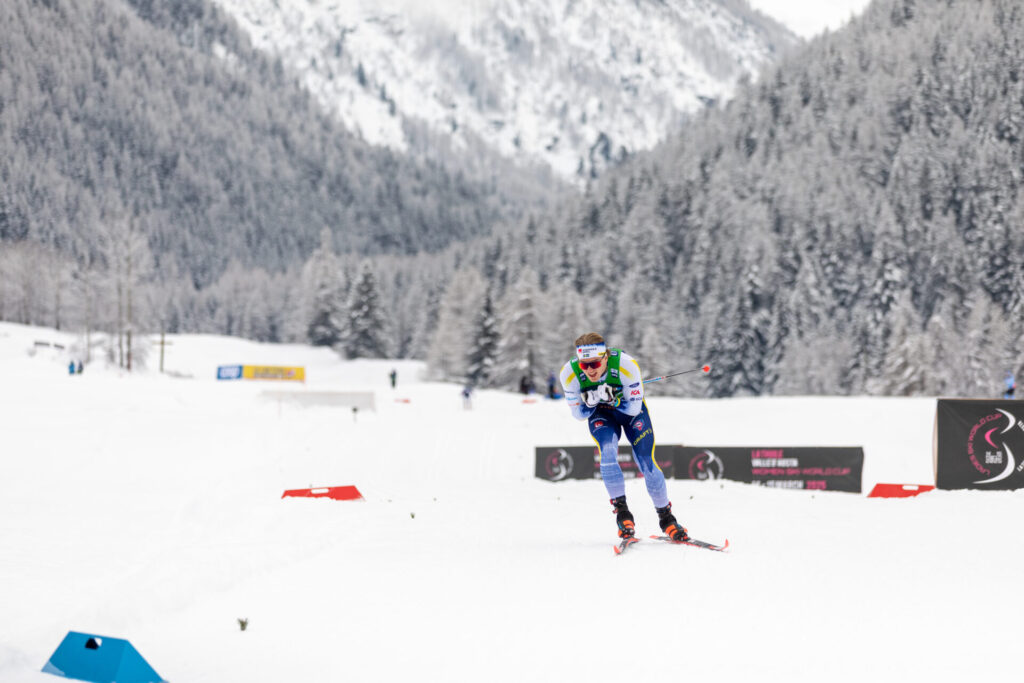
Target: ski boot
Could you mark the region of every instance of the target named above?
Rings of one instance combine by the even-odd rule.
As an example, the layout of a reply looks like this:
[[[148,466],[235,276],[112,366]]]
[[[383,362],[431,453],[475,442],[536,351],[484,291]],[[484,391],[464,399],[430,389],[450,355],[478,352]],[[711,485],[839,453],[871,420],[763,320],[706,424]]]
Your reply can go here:
[[[659,525],[663,532],[674,541],[679,542],[690,540],[687,530],[681,525],[678,522],[671,511],[672,505],[670,501],[668,505],[662,508],[655,508],[659,518]]]
[[[618,534],[620,538],[626,539],[635,537],[635,528],[633,514],[628,510],[625,495],[610,500],[616,515],[616,519],[618,527]]]

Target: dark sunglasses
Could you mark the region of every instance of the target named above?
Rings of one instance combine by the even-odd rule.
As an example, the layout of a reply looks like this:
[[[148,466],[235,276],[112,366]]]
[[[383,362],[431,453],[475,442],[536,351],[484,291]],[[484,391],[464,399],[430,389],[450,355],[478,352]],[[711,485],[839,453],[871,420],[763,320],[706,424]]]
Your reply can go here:
[[[581,368],[586,369],[595,369],[599,368],[604,358],[600,358],[592,361],[580,361],[579,364]]]

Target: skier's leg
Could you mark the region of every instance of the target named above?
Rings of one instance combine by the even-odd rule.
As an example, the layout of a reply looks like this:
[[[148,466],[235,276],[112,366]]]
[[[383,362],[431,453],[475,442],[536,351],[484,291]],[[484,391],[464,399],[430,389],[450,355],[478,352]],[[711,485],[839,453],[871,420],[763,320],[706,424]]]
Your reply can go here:
[[[682,541],[688,538],[687,530],[680,524],[672,513],[664,475],[655,458],[655,442],[652,424],[645,403],[641,412],[625,427],[624,431],[632,446],[634,459],[644,476],[647,489],[658,514],[660,527],[665,534],[676,541]]]
[[[610,499],[614,499],[625,495],[625,486],[623,474],[618,463],[618,443],[621,433],[621,428],[615,421],[596,413],[589,419],[589,426],[591,434],[601,453],[601,459],[600,472]]]
[[[630,420],[624,431],[631,444],[634,459],[644,478],[647,490],[656,508],[663,508],[669,504],[665,477],[654,456],[656,444],[653,429],[647,409],[645,404],[640,413]]]
[[[632,538],[635,533],[634,519],[626,502],[624,477],[618,461],[618,443],[623,429],[616,420],[605,415],[596,414],[590,420],[589,424],[592,436],[597,444],[601,455],[600,472],[616,516],[616,522],[619,529],[618,533],[621,538]]]

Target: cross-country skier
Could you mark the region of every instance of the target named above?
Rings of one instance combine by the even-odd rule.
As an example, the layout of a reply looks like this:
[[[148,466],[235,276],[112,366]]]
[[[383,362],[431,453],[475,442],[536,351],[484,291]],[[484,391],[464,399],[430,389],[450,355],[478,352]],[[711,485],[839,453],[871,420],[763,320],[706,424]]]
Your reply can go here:
[[[674,540],[683,541],[689,538],[687,530],[680,525],[672,513],[664,475],[654,458],[655,442],[653,428],[644,398],[643,382],[639,366],[634,358],[617,348],[607,348],[603,337],[596,333],[586,333],[576,340],[576,358],[566,363],[559,374],[565,398],[575,418],[588,421],[591,434],[601,452],[601,474],[615,512],[620,538],[627,539],[635,536],[634,519],[626,504],[624,476],[617,461],[619,436],[624,432],[631,445],[634,459],[644,476],[647,489],[656,509],[661,529]]]

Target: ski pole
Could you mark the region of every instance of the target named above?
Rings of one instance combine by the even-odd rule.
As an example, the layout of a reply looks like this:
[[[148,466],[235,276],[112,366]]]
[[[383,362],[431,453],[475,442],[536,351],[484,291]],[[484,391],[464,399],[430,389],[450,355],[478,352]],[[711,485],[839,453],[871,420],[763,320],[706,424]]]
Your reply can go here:
[[[661,376],[647,379],[642,382],[645,384],[660,381],[672,377],[696,372],[700,372],[707,375],[711,370],[710,364],[706,364],[701,367]]]

